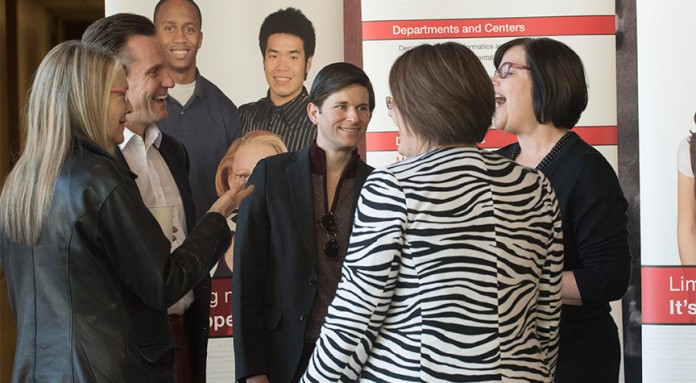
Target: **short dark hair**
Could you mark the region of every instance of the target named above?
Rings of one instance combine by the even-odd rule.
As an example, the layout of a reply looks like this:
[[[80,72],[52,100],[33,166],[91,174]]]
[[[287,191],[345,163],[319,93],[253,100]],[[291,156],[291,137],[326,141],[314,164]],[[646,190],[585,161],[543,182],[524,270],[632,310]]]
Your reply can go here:
[[[103,18],[92,23],[83,33],[81,41],[86,44],[100,47],[118,55],[125,64],[127,72],[131,62],[130,53],[124,50],[129,38],[136,36],[147,36],[156,37],[155,25],[147,18],[140,15],[129,13],[119,13],[114,15]]]
[[[195,9],[197,13],[198,17],[199,25],[198,27],[202,29],[202,15],[201,11],[199,7],[195,1],[191,0],[183,0],[186,2],[190,3]],[[157,14],[158,11],[162,4],[170,0],[160,0],[156,5],[153,14],[153,22],[156,22]]]
[[[458,43],[449,42],[435,45],[424,44],[407,51],[394,62],[389,75],[389,85],[395,102],[401,115],[409,130],[432,145],[472,145],[482,141],[491,123],[495,107],[495,100],[492,82],[478,58],[471,50]]]
[[[315,31],[311,22],[299,9],[288,7],[289,8],[279,10],[267,16],[261,26],[259,36],[259,44],[262,56],[265,56],[269,36],[276,33],[290,34],[299,37],[303,42],[305,61],[314,56],[316,41]]]
[[[582,60],[572,49],[562,42],[548,38],[518,38],[505,43],[498,48],[494,57],[494,66],[498,68],[506,51],[515,46],[521,46],[525,51],[532,82],[532,98],[535,117],[539,123],[544,124],[551,122],[556,127],[569,129],[575,126],[588,103],[588,94],[586,80]]]
[[[359,85],[365,87],[368,91],[370,113],[375,109],[375,96],[372,84],[366,73],[360,68],[352,64],[342,62],[338,62],[327,65],[319,71],[314,80],[311,89],[309,97],[309,101],[320,108],[326,99],[334,93],[352,85]]]

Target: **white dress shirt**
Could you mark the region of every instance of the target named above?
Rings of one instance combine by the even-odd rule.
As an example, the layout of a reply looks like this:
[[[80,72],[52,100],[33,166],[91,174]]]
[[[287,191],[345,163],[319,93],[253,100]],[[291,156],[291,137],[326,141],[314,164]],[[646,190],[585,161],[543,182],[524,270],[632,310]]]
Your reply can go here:
[[[144,138],[125,128],[124,133],[124,141],[119,146],[131,171],[137,175],[136,182],[145,205],[149,206],[174,205],[173,226],[178,229],[175,234],[176,240],[172,242],[172,250],[178,247],[184,240],[187,234],[187,230],[183,202],[174,178],[166,162],[158,150],[162,139],[162,133],[154,124],[145,129]],[[182,315],[194,300],[193,292],[189,291],[184,297],[168,309],[168,313]]]

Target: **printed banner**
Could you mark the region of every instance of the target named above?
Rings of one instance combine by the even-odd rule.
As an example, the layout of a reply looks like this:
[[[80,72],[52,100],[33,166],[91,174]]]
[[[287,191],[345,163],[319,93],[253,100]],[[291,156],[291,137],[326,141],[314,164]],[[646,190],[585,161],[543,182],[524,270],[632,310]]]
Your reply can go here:
[[[210,281],[212,285],[211,290],[210,319],[210,338],[229,337],[233,337],[232,314],[232,308],[231,304],[232,294],[232,278],[214,278]]]
[[[696,127],[693,120],[696,109],[692,90],[696,85],[696,79],[689,76],[679,76],[679,82],[664,81],[666,73],[684,73],[690,71],[696,56],[693,49],[696,44],[696,36],[693,32],[693,14],[696,14],[696,3],[676,0],[651,1],[636,0],[637,29],[639,150],[640,172],[640,238],[642,290],[642,377],[644,382],[694,382],[696,331],[696,272],[696,235],[692,228],[696,223],[696,198],[692,165],[696,159],[692,152],[688,141]],[[666,56],[655,55],[655,49],[664,52],[673,52],[675,66],[667,68]]]
[[[577,127],[573,130],[582,138],[591,145],[608,145],[617,146],[617,133],[616,126],[600,127],[591,127]],[[368,152],[375,151],[396,151],[399,144],[399,132],[368,132],[366,136],[366,149]],[[492,130],[487,134],[485,139],[479,146],[485,148],[500,148],[516,141],[515,136],[498,130]]]
[[[366,138],[367,162],[376,167],[384,166],[404,158],[396,151],[398,143],[398,133],[381,100],[390,93],[388,87],[388,74],[392,63],[404,52],[423,43],[433,44],[446,41],[456,41],[471,48],[492,75],[495,69],[492,63],[495,50],[503,43],[517,37],[534,36],[548,36],[562,41],[575,50],[584,62],[590,95],[590,102],[575,130],[583,139],[598,147],[615,169],[618,169],[616,119],[616,83],[615,20],[613,4],[598,1],[553,3],[545,1],[532,1],[521,10],[515,2],[498,0],[483,3],[443,0],[435,2],[430,0],[401,1],[397,0],[362,0],[363,65],[374,85],[378,101]],[[492,129],[481,146],[491,150],[516,141],[514,135]]]
[[[218,271],[219,265],[212,271],[213,275],[211,282],[210,323],[207,365],[207,382],[220,382],[233,381],[235,372],[234,363],[232,312],[232,277],[217,277],[214,272]]]
[[[643,281],[642,292],[643,324],[696,324],[696,267],[643,267],[641,272]]]
[[[613,34],[615,30],[615,22],[614,15],[608,16],[576,16],[487,19],[402,20],[369,22],[363,22],[363,40],[416,39],[447,39],[497,37],[550,36],[571,35],[600,35]]]

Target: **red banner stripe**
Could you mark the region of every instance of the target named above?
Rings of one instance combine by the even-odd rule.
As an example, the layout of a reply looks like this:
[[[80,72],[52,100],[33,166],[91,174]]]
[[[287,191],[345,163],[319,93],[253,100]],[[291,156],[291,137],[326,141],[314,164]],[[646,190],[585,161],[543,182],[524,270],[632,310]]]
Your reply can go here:
[[[233,335],[232,317],[231,312],[231,300],[232,278],[213,278],[211,281],[211,295],[209,321],[210,325],[209,332],[209,338],[232,337]]]
[[[584,127],[576,127],[572,130],[577,133],[583,140],[592,145],[617,145],[617,130],[616,126],[586,126]],[[398,132],[368,132],[366,135],[366,151],[397,151],[399,134]],[[489,130],[484,141],[479,146],[483,148],[499,148],[517,141],[515,135],[499,130]]]
[[[611,35],[615,33],[615,15],[602,15],[600,16],[572,16],[550,17],[466,19],[434,20],[407,20],[365,21],[362,25],[362,35],[364,41],[375,40],[443,39],[496,37],[535,36],[586,35]]]
[[[649,267],[643,266],[641,270],[642,292],[642,324],[696,324],[696,267]]]

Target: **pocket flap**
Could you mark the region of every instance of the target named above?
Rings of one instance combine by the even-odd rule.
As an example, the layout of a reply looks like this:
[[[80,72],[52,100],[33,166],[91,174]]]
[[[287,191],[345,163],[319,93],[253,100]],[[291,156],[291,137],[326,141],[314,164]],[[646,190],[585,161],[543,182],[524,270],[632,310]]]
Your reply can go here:
[[[264,328],[272,330],[276,329],[280,321],[282,314],[279,310],[267,307],[265,308],[266,314],[264,320]]]
[[[158,344],[140,345],[138,348],[139,353],[144,359],[150,363],[155,363],[159,361],[163,357],[173,350],[173,345],[169,343],[162,343]]]

